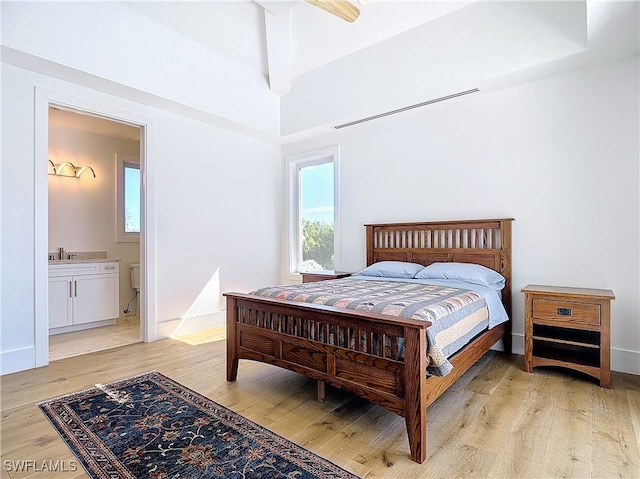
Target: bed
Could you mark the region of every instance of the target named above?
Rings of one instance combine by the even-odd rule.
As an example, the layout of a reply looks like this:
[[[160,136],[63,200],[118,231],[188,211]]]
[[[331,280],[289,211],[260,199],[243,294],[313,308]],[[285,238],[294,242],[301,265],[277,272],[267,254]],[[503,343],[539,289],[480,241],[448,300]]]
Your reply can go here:
[[[317,399],[323,401],[326,383],[353,393],[404,417],[408,436],[411,459],[421,464],[426,458],[426,408],[502,338],[505,351],[511,352],[511,321],[503,322],[476,335],[461,349],[448,359],[453,368],[443,376],[427,375],[427,329],[431,324],[427,321],[371,312],[262,296],[255,294],[225,293],[227,301],[227,381],[236,381],[240,359],[254,360],[278,366],[307,376],[317,381]],[[366,224],[366,266],[388,261],[414,263],[426,266],[448,262],[477,264],[499,273],[506,279],[499,295],[506,314],[511,317],[511,219],[498,219],[379,224]],[[361,338],[365,340],[337,341],[338,336],[344,338]]]

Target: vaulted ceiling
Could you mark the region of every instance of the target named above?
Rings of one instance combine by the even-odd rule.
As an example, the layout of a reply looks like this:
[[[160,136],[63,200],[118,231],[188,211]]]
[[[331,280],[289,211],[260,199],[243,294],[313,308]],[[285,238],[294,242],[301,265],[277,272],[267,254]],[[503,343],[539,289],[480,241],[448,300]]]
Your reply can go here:
[[[122,8],[176,33],[181,47],[158,43],[154,48],[165,49],[167,58],[180,59],[185,47],[198,46],[225,58],[235,66],[233,76],[202,63],[201,78],[192,70],[184,74],[207,89],[224,88],[224,82],[208,82],[212,75],[227,76],[227,86],[232,78],[242,78],[241,71],[246,71],[246,78],[261,78],[261,83],[250,79],[253,95],[235,109],[246,108],[254,97],[256,86],[275,97],[279,110],[279,126],[271,128],[279,138],[293,141],[301,135],[316,134],[320,130],[424,103],[478,88],[482,93],[640,53],[639,2],[611,0],[526,1],[444,1],[352,0],[362,10],[356,22],[348,23],[302,0],[277,0],[184,1],[135,0],[120,3]],[[192,106],[205,112],[220,108],[220,102],[207,104],[207,94],[194,95]],[[229,104],[230,120],[241,116],[234,113],[234,104]],[[246,124],[254,128],[251,113]]]
[[[353,0],[362,13],[355,22],[349,23],[302,0],[232,0],[228,1],[146,1],[124,2],[127,6],[172,29],[252,69],[271,81],[271,87],[279,94],[286,93],[292,80],[321,66],[444,16],[474,2],[472,1],[408,1],[366,0],[362,5]]]
[[[136,1],[125,5],[262,75],[268,88],[281,97],[281,136],[296,133],[319,126],[347,122],[439,98],[474,88],[489,89],[505,86],[584,66],[589,63],[636,53],[640,50],[637,27],[638,3],[603,0],[540,1],[528,2],[502,1],[411,1],[369,0],[360,5],[361,13],[356,22],[348,23],[302,0],[238,0],[234,1]]]

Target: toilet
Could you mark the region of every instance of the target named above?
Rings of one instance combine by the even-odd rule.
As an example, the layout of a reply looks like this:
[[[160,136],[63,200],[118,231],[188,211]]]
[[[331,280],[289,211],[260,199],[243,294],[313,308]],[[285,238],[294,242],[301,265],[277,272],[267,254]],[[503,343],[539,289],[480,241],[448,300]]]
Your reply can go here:
[[[141,265],[133,263],[135,264],[130,264],[130,269],[131,287],[136,290],[137,293],[141,292],[140,291],[140,266]]]

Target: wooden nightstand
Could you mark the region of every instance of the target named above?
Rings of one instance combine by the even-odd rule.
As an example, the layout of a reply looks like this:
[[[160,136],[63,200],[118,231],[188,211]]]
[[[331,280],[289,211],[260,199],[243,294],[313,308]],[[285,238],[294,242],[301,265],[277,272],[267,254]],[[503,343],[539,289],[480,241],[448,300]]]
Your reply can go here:
[[[610,388],[610,303],[615,297],[611,290],[532,285],[528,285],[521,290],[525,295],[525,347],[524,370],[530,373],[535,366],[558,366],[583,372],[599,380],[602,387]]]
[[[337,279],[347,277],[353,274],[349,272],[331,271],[315,271],[313,272],[305,272],[301,273],[302,277],[302,282],[305,283],[328,280],[333,279]]]

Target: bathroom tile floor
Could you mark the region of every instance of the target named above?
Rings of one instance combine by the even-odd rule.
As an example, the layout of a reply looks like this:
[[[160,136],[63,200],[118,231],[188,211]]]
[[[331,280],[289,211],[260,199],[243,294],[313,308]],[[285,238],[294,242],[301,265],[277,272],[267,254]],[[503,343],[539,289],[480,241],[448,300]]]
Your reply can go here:
[[[140,342],[140,321],[138,317],[132,316],[128,316],[118,319],[115,325],[101,327],[81,331],[50,336],[49,339],[49,361],[55,361],[61,359],[129,344]]]

